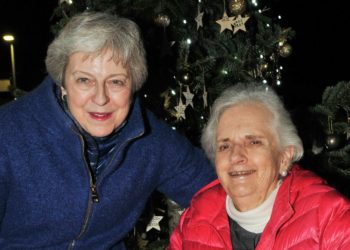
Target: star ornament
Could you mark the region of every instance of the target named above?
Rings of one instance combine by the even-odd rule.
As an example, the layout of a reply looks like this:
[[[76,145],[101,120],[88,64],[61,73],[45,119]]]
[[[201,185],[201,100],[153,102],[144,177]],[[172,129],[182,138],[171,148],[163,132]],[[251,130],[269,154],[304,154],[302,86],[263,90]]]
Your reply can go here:
[[[228,17],[225,11],[222,18],[223,19],[220,19],[216,21],[220,26],[220,33],[221,33],[225,30],[227,29],[232,31],[232,26],[234,21],[234,17]]]
[[[159,231],[160,231],[160,224],[159,224],[160,222],[163,218],[163,216],[159,216],[153,215],[153,216],[150,222],[147,226],[146,231],[147,232],[154,228],[155,229]]]
[[[198,10],[198,14],[196,18],[195,19],[195,20],[197,24],[197,29],[198,31],[199,27],[203,27],[203,18],[204,12],[199,12]]]
[[[177,119],[186,119],[185,112],[186,107],[183,103],[180,97],[179,103],[175,108],[176,112],[177,111],[176,115]]]
[[[240,30],[245,31],[246,31],[245,23],[246,23],[249,18],[248,16],[244,17],[243,17],[240,15],[239,15],[233,20],[232,24],[234,27],[233,34],[234,32],[234,34]]]
[[[193,100],[194,94],[191,93],[189,88],[187,85],[187,88],[185,92],[183,92],[184,97],[185,95],[186,101],[185,106],[187,107],[188,105],[192,105],[190,106],[194,107],[193,102]]]

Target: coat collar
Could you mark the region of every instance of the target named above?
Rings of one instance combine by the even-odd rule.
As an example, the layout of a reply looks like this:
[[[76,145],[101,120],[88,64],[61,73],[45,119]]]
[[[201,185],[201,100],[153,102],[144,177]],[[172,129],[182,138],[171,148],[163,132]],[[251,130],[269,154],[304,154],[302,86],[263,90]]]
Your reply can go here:
[[[269,221],[264,230],[259,243],[256,249],[259,250],[265,250],[273,248],[276,237],[278,231],[282,226],[284,224],[294,215],[294,210],[292,204],[292,186],[295,179],[296,174],[300,167],[296,165],[292,167],[292,168],[288,176],[284,180],[278,191],[271,217]]]

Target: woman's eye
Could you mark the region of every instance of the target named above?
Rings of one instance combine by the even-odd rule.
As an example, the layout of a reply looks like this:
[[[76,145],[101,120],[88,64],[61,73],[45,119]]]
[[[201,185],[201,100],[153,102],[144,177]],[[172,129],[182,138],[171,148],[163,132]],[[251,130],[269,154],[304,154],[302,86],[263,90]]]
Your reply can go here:
[[[258,145],[262,144],[262,141],[260,140],[252,140],[251,139],[250,144],[254,145]]]
[[[113,85],[123,85],[124,83],[122,80],[114,79],[110,81]]]
[[[229,145],[225,144],[220,145],[218,147],[218,151],[221,152],[227,149],[228,147],[229,149]]]
[[[78,78],[77,81],[79,83],[84,83],[85,84],[89,82],[89,79],[88,78],[80,77],[82,78]]]
[[[127,85],[126,86],[126,82],[125,80],[117,79],[110,79],[112,80],[108,80],[107,83],[111,90],[114,91],[120,91],[124,89]]]

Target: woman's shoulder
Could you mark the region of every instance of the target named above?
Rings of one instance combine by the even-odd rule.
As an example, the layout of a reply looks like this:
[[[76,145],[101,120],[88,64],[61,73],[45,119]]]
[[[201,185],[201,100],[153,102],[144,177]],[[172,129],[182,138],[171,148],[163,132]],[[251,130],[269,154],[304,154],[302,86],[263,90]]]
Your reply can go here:
[[[191,227],[195,226],[202,225],[206,228],[207,222],[209,224],[218,219],[222,221],[223,214],[227,219],[225,211],[226,207],[225,204],[226,198],[226,194],[223,189],[219,181],[215,180],[204,187],[196,193],[193,197],[190,205],[184,212],[181,217],[180,223],[181,227]]]
[[[225,206],[226,194],[226,193],[223,188],[218,179],[216,179],[199,190],[193,197],[191,203],[191,208],[195,209],[198,211],[203,211],[208,212],[213,211],[213,212],[217,211],[219,206],[220,207]]]
[[[325,211],[329,210],[330,212],[331,207],[336,207],[340,206],[345,209],[350,209],[350,200],[339,192],[333,187],[328,184],[326,180],[309,170],[304,169],[298,166],[293,168],[291,175],[292,180],[291,183],[291,195],[295,197],[298,202],[302,202],[303,200],[309,204],[312,203],[317,204],[317,207],[321,209],[324,207]]]

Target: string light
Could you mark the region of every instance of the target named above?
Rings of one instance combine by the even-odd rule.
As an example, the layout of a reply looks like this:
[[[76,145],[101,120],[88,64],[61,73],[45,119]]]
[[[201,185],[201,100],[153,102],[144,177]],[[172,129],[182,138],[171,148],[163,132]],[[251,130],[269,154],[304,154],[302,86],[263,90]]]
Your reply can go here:
[[[60,2],[60,4],[65,3],[69,4],[67,5],[72,5],[73,4],[73,0],[60,0],[59,4]]]
[[[228,73],[228,71],[224,69],[220,72],[222,72],[222,74],[227,75]]]

